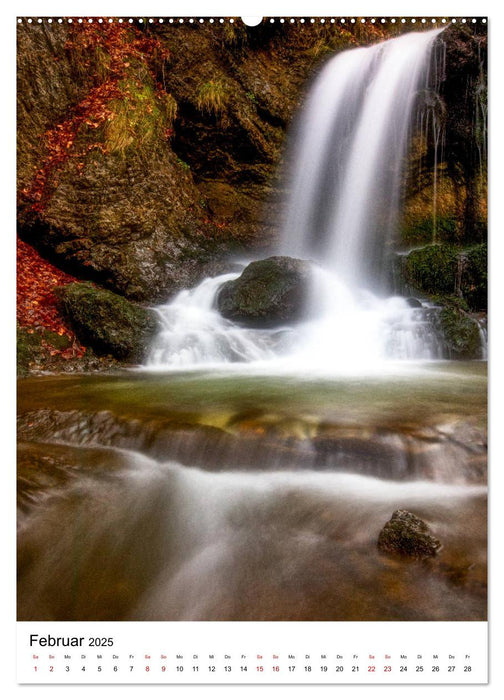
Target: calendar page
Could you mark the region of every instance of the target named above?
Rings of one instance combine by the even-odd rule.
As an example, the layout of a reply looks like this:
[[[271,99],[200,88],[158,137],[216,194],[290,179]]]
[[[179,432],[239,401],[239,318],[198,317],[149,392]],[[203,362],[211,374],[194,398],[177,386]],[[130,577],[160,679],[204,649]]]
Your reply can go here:
[[[17,113],[17,682],[23,687],[64,684],[291,685],[482,685],[488,683],[487,514],[487,213],[488,19],[480,13],[454,15],[326,14],[145,14],[141,7],[123,14],[20,15],[16,17]]]

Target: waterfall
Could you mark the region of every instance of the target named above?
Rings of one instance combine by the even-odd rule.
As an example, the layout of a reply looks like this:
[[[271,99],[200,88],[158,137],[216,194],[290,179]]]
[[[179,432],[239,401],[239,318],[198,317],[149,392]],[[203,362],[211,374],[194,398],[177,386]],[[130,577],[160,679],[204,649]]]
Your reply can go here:
[[[280,254],[313,260],[313,286],[307,321],[296,326],[267,331],[242,328],[220,317],[214,303],[221,285],[239,275],[224,275],[204,282],[194,290],[180,292],[171,302],[158,309],[163,329],[155,340],[147,365],[185,367],[238,362],[257,363],[296,368],[323,368],[328,372],[367,369],[391,360],[440,358],[442,348],[429,321],[431,316],[398,297],[383,298],[385,259],[393,241],[400,200],[403,166],[417,92],[427,79],[431,48],[441,29],[409,33],[373,46],[345,51],[329,60],[312,86],[294,132],[287,213],[280,245]]]
[[[407,144],[412,110],[417,90],[428,69],[431,47],[440,30],[409,34],[373,46],[351,50],[338,55],[328,62],[313,86],[299,124],[292,154],[292,187],[281,244],[282,253],[319,260],[352,288],[378,288],[383,274],[383,258],[392,242],[399,204],[401,172]]]

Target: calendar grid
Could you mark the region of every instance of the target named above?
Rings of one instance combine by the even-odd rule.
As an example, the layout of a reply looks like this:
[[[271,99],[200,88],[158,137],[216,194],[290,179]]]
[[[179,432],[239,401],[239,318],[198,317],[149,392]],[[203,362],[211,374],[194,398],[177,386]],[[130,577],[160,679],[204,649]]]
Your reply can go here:
[[[179,684],[217,684],[228,683],[259,684],[326,684],[352,683],[369,684],[454,683],[479,684],[487,682],[487,622],[357,623],[227,623],[192,622],[188,623],[22,623],[18,626],[18,682],[24,684],[90,683]]]

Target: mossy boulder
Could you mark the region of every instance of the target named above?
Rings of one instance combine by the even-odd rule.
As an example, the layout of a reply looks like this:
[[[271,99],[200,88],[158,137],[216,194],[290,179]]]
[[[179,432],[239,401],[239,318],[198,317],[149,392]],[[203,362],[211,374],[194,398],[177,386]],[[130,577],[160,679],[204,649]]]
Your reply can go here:
[[[452,306],[443,308],[439,314],[439,323],[442,336],[444,342],[446,355],[452,359],[463,359],[468,360],[481,358],[481,344],[480,329],[478,324],[471,316],[461,309]]]
[[[310,265],[307,261],[281,256],[276,256],[251,263],[245,268],[240,277],[223,285],[218,296],[217,304],[220,312],[225,318],[252,327],[273,327],[287,323],[299,321],[303,316],[309,291]]]
[[[97,355],[111,355],[120,361],[141,362],[145,355],[151,339],[157,330],[158,324],[155,314],[152,310],[137,305],[110,291],[97,288],[88,283],[74,283],[57,289],[57,294],[61,303],[62,311],[68,319],[78,338],[85,345],[90,346]]]
[[[407,255],[402,255],[393,263],[395,271],[399,273],[403,291],[408,294],[417,291],[429,296],[433,299],[442,303],[445,298],[458,297],[460,305],[471,311],[487,311],[487,244],[482,244],[466,249],[458,249],[454,246],[445,244],[433,244],[412,251]]]
[[[377,545],[379,550],[385,553],[413,559],[423,559],[435,556],[441,546],[441,542],[431,534],[429,526],[417,516],[406,510],[396,510],[380,532]]]

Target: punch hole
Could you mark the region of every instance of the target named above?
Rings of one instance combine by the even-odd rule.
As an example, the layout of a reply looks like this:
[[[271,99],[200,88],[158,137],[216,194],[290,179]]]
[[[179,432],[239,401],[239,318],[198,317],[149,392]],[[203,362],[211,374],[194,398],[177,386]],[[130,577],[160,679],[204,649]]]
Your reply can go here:
[[[252,27],[257,26],[262,22],[263,18],[264,17],[250,17],[246,16],[248,17],[243,17],[241,18],[243,22],[246,26]]]

